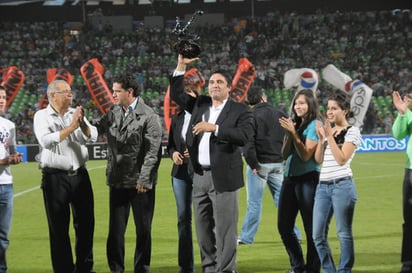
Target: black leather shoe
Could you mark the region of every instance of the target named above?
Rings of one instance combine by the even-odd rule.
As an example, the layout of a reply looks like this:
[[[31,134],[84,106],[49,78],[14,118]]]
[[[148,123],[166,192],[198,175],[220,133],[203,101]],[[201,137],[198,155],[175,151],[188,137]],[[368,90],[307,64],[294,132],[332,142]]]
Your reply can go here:
[[[398,273],[412,273],[412,265],[407,264],[403,264],[400,272]]]

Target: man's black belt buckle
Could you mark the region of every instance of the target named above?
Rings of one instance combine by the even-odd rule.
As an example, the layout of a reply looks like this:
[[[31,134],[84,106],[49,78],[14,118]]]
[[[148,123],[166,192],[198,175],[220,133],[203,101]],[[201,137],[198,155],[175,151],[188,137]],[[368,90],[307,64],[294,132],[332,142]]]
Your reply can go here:
[[[78,168],[77,170],[71,171],[67,171],[67,175],[69,176],[73,176],[77,175],[78,171]]]
[[[334,179],[322,181],[318,182],[321,184],[329,185],[336,184],[340,183],[340,182],[349,180],[353,177],[349,176],[344,176],[346,177],[342,177]]]
[[[78,174],[78,172],[84,167],[81,167],[73,171],[64,170],[55,168],[45,167],[41,169],[47,174],[64,174],[68,176],[74,176]]]

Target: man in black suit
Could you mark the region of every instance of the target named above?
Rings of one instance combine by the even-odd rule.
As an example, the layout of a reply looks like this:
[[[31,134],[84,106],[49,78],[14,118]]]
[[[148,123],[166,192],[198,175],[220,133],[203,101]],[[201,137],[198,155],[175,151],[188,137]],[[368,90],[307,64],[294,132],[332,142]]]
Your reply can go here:
[[[244,186],[243,171],[243,164],[240,147],[245,145],[251,136],[253,138],[253,115],[246,105],[235,102],[229,99],[229,94],[231,87],[231,78],[225,71],[216,71],[211,74],[208,84],[208,90],[210,97],[201,95],[196,98],[184,95],[181,86],[186,65],[192,61],[179,56],[178,65],[171,82],[171,96],[173,100],[184,98],[186,106],[192,111],[191,123],[192,129],[187,132],[186,140],[192,164],[195,172],[194,176],[193,197],[195,222],[198,242],[201,254],[203,273],[211,273],[236,272],[237,234],[238,212],[238,190]]]

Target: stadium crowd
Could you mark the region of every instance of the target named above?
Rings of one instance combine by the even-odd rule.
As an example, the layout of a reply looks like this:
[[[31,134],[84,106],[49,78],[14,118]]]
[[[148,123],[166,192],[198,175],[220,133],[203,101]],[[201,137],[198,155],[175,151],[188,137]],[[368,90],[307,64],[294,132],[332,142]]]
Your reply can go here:
[[[389,133],[394,116],[394,110],[391,102],[384,104],[377,104],[375,98],[388,98],[394,89],[402,93],[412,90],[412,15],[408,10],[400,11],[340,12],[327,13],[320,11],[314,14],[271,13],[264,17],[254,18],[231,18],[222,26],[203,26],[192,29],[201,37],[199,41],[202,51],[197,66],[207,79],[216,66],[235,73],[239,58],[246,57],[256,66],[256,77],[254,84],[263,89],[270,101],[280,107],[288,108],[290,101],[275,101],[275,93],[284,91],[283,82],[284,73],[289,69],[308,67],[320,72],[327,64],[333,64],[343,72],[363,82],[374,90],[374,97],[367,114],[363,133]],[[78,69],[89,59],[98,58],[105,68],[104,78],[110,89],[112,77],[119,72],[128,71],[135,74],[143,90],[141,97],[163,117],[163,101],[168,82],[168,75],[174,68],[176,57],[173,47],[176,37],[171,28],[158,29],[150,29],[139,26],[129,33],[116,33],[110,28],[97,29],[85,23],[77,35],[70,32],[70,24],[65,22],[0,22],[0,30],[3,36],[0,40],[0,69],[15,65],[25,73],[25,82],[20,91],[37,95],[39,99],[46,92],[47,82],[46,73],[49,68],[66,68],[75,77],[72,86],[76,95],[75,100],[86,108],[90,119],[97,118],[100,114],[90,95]],[[34,111],[38,109],[38,104],[26,104],[8,112],[8,118],[16,122],[18,140],[19,144],[36,143],[32,132],[32,120]],[[326,95],[333,87],[321,81],[317,93],[322,105],[326,105]]]

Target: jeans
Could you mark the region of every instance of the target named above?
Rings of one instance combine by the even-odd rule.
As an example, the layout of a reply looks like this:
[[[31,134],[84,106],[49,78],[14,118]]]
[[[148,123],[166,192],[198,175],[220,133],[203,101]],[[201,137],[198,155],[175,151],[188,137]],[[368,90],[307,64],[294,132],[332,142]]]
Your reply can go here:
[[[0,273],[5,273],[7,270],[6,255],[6,251],[9,245],[9,238],[8,240],[11,225],[13,206],[13,184],[2,184],[0,187]]]
[[[190,273],[194,271],[194,253],[192,235],[192,191],[193,189],[192,180],[188,181],[183,180],[172,176],[172,183],[176,204],[177,209],[178,225],[178,262],[180,269],[180,273]]]
[[[246,179],[247,201],[247,209],[239,238],[243,243],[252,244],[258,229],[261,220],[262,204],[262,200],[265,188],[267,184],[274,200],[275,206],[278,207],[279,197],[283,179],[283,163],[259,163],[260,169],[258,174],[254,174],[252,170],[248,165],[246,171]],[[301,240],[301,234],[298,228],[295,225],[294,230],[299,240]]]
[[[325,185],[327,184],[319,184],[317,187],[313,215],[313,237],[315,244],[321,263],[324,273],[350,273],[354,263],[354,243],[352,231],[352,225],[355,206],[357,198],[357,193],[355,185],[352,179],[348,179],[335,184]],[[330,247],[327,239],[330,222],[333,214],[335,214],[335,218],[337,234],[340,244],[340,262],[337,272],[333,259]]]
[[[278,219],[278,229],[285,247],[290,259],[290,263],[295,273],[300,273],[304,271],[320,273],[320,262],[312,237],[313,210],[314,198],[317,184],[319,180],[319,173],[315,171],[303,175],[295,177],[285,177],[282,187],[279,200]],[[302,248],[293,230],[296,219],[299,212],[300,212],[304,226],[307,244],[306,259],[306,265],[304,260]]]

